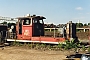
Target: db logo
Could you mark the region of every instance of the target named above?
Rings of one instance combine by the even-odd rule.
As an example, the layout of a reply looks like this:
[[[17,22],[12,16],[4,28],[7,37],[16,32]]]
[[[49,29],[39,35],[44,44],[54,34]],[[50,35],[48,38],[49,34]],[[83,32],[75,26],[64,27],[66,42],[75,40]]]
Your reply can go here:
[[[24,33],[24,35],[27,35],[25,36],[29,35],[29,30],[25,30]]]

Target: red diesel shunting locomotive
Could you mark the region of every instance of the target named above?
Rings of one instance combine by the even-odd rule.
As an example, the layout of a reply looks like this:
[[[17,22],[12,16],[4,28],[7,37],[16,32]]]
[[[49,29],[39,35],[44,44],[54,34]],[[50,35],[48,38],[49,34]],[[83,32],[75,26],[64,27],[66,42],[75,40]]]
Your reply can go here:
[[[69,25],[67,24],[68,25],[68,29],[65,30],[67,30],[66,34],[67,36],[65,37],[45,37],[44,34],[44,23],[43,19],[47,19],[46,18],[42,16],[38,16],[34,15],[33,16],[21,17],[16,18],[18,19],[18,21],[16,25],[16,38],[10,38],[10,33],[9,36],[7,39],[7,41],[13,41],[26,42],[32,42],[45,43],[58,44],[60,42],[64,42],[68,36],[68,38],[68,39],[71,38],[72,38],[74,37],[70,35],[74,35],[69,32],[74,30],[71,30],[71,26],[72,27],[70,23]],[[13,36],[15,36],[14,33]]]

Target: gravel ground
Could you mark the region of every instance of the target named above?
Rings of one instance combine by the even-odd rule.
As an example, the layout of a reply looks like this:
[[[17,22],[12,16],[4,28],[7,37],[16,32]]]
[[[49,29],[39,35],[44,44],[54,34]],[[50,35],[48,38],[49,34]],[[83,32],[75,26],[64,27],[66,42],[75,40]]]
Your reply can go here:
[[[61,60],[65,59],[66,56],[64,55],[68,52],[54,51],[45,51],[39,50],[29,49],[18,47],[4,47],[4,49],[0,48],[0,60]]]

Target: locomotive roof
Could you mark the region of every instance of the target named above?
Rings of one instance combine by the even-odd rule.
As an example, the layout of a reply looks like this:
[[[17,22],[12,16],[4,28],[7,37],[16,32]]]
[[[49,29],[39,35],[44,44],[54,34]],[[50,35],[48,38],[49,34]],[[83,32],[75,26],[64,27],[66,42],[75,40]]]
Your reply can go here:
[[[41,19],[47,19],[45,17],[41,16],[31,16],[29,17],[18,17],[15,19],[24,19],[31,18],[35,18],[40,20]]]

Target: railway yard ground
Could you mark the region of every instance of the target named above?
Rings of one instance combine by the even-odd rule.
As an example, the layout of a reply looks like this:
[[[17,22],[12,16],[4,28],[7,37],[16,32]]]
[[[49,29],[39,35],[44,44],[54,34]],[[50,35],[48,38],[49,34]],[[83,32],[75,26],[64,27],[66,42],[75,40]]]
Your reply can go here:
[[[54,49],[52,49],[51,50],[50,45],[46,45],[38,44],[40,45],[36,44],[32,45],[33,44],[23,44],[23,45],[16,43],[16,45],[4,46],[0,46],[0,60],[61,60],[68,59],[65,57],[72,55],[76,55],[76,53],[75,49],[66,50],[62,49],[58,50],[56,46],[56,48],[54,48],[54,45],[53,47]],[[83,47],[79,50],[78,54],[85,54],[89,52],[90,50],[90,48],[87,52],[87,49]]]
[[[37,50],[25,48],[17,47],[2,47],[4,48],[0,48],[0,60],[62,60],[67,57],[64,55],[68,52],[54,51],[47,51]]]

